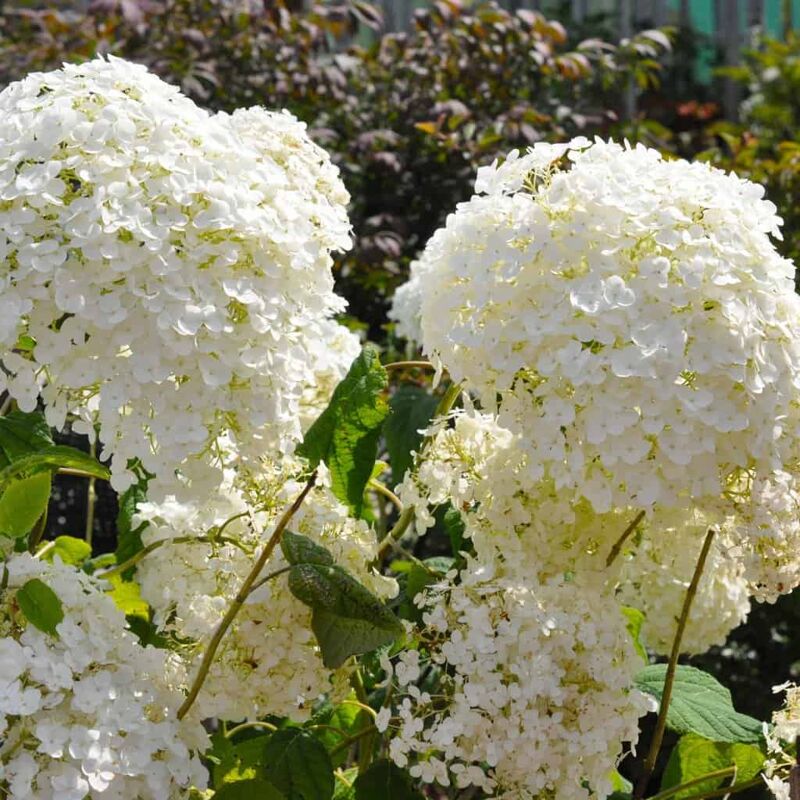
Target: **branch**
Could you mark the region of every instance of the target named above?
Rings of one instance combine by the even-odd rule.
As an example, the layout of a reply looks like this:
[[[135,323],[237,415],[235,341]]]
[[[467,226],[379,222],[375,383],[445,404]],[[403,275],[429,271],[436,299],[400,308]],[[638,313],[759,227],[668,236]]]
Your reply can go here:
[[[724,778],[735,775],[737,769],[735,765],[711,772],[695,778],[684,783],[670,787],[648,798],[648,800],[664,800],[686,789],[709,780],[720,778]]]
[[[633,533],[645,515],[645,511],[641,510],[635,517],[612,547],[606,560],[606,567],[610,567],[620,553],[625,542]]]
[[[657,721],[650,747],[644,763],[643,772],[638,782],[632,800],[642,800],[653,772],[666,727],[666,722],[680,651],[681,640],[690,614],[691,608],[715,533],[714,529],[710,528],[707,533],[698,559],[696,567],[685,597],[674,638],[665,678]]]
[[[303,489],[291,505],[281,516],[271,536],[233,600],[228,610],[216,629],[203,656],[198,672],[183,703],[177,711],[177,718],[180,720],[184,718],[194,703],[207,676],[222,640],[248,596],[253,585],[269,559],[293,516],[299,509],[306,497],[313,487],[316,479],[316,471],[310,477]]]

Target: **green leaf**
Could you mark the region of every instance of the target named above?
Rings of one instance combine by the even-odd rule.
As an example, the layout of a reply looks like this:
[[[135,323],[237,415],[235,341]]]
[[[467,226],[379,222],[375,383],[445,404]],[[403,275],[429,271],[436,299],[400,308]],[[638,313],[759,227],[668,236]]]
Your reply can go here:
[[[33,476],[10,482],[0,498],[0,531],[13,538],[17,538],[25,536],[29,533],[37,521],[47,509],[51,491],[51,473],[41,473]]]
[[[322,461],[329,467],[333,492],[357,516],[361,516],[364,508],[364,490],[374,468],[382,423],[389,411],[385,396],[388,381],[376,348],[369,346],[364,348],[352,364],[348,373],[335,389],[329,405],[309,429],[297,453],[307,458],[313,469]]]
[[[678,666],[669,709],[667,715],[667,726],[680,734],[695,733],[711,741],[737,743],[757,743],[763,738],[762,725],[758,720],[735,711],[729,691],[710,675],[698,669],[687,666]],[[656,664],[644,668],[635,678],[637,688],[660,701],[666,672],[667,664]]]
[[[56,627],[64,618],[63,608],[60,600],[53,590],[39,579],[35,578],[26,582],[16,593],[17,604],[28,621],[41,631],[56,636],[57,632]]]
[[[364,772],[358,776],[354,784],[355,794],[355,800],[418,800],[424,800],[424,796],[412,785],[409,777],[404,771],[388,760],[383,759],[375,762]]]
[[[348,657],[364,653],[394,641],[403,631],[402,624],[388,608],[367,589],[340,567],[317,564],[296,564],[289,572],[288,585],[293,594],[312,609],[312,628],[322,651],[323,663],[330,668],[340,667]]]
[[[383,430],[392,470],[392,479],[395,484],[400,483],[408,469],[413,465],[412,451],[416,451],[421,443],[423,436],[419,431],[427,427],[434,414],[439,399],[423,388],[411,385],[402,385],[390,400],[391,413]]]
[[[336,753],[332,752],[347,739],[372,726],[372,716],[367,712],[354,703],[342,703],[335,706],[329,706],[325,712],[315,716],[310,723],[327,726],[315,731],[315,735],[323,744],[329,752],[334,767],[341,766],[347,759],[348,752],[343,748]],[[356,699],[354,693],[350,699]]]
[[[4,486],[9,482],[21,475],[30,476],[44,472],[51,472],[61,468],[68,468],[80,470],[98,478],[106,479],[110,477],[109,470],[88,454],[71,447],[57,445],[42,449],[36,452],[18,458],[0,470],[0,487]]]
[[[146,521],[133,528],[133,518],[138,504],[145,500],[147,485],[146,481],[141,481],[124,492],[119,500],[119,509],[116,522],[117,534],[116,563],[121,564],[134,556],[144,548],[141,535],[147,526]],[[130,568],[123,573],[123,578],[127,580],[132,579],[136,566]]]
[[[694,734],[686,734],[681,738],[673,749],[663,775],[661,789],[666,789],[686,783],[709,773],[735,766],[736,770],[735,784],[745,783],[756,777],[762,769],[766,757],[758,747],[749,744],[716,742],[710,741]],[[673,800],[679,800],[701,793],[710,792],[723,786],[734,785],[730,777],[724,778],[717,777],[695,784],[675,794]]]
[[[337,780],[334,794],[332,800],[355,800],[355,789],[353,783],[358,774],[358,767],[353,767],[340,773],[346,780]]]
[[[213,794],[213,800],[286,800],[286,796],[267,781],[256,779],[248,779],[224,784]]]
[[[114,601],[116,606],[128,617],[139,618],[150,621],[150,607],[142,598],[139,584],[132,581],[124,581],[120,575],[115,575],[106,580],[114,587],[108,593]]]
[[[454,557],[458,557],[463,549],[465,534],[465,524],[461,513],[453,506],[449,504],[443,516],[443,523],[451,545],[451,550]]]
[[[78,566],[83,565],[86,560],[91,556],[91,547],[85,540],[69,536],[63,535],[57,537],[53,542],[53,547],[44,554],[43,559],[47,561],[53,561],[57,555],[65,565]]]
[[[263,760],[263,776],[286,796],[287,800],[331,800],[334,789],[333,765],[323,744],[307,731],[297,728],[289,728],[277,731],[270,737],[264,749]]]
[[[413,563],[408,575],[406,590],[409,598],[412,602],[416,596],[428,586],[438,581],[453,567],[454,559],[446,556],[439,556],[426,559],[420,563]]]
[[[236,743],[219,731],[211,737],[212,747],[206,754],[207,759],[213,764],[213,785],[219,788],[224,784],[249,780],[259,778],[263,763],[264,747],[272,734],[268,733],[252,736]]]
[[[43,414],[37,412],[27,413],[16,410],[0,418],[0,468],[4,468],[21,457],[54,445],[50,430]]]
[[[332,565],[334,561],[333,557],[327,549],[319,545],[309,538],[301,534],[296,534],[287,530],[282,536],[280,545],[284,555],[289,564],[294,565],[305,563],[324,565]]]
[[[641,631],[646,616],[639,610],[635,608],[623,605],[622,610],[623,615],[626,619],[626,627],[632,638],[635,650],[646,664],[650,662],[646,650],[641,641]]]

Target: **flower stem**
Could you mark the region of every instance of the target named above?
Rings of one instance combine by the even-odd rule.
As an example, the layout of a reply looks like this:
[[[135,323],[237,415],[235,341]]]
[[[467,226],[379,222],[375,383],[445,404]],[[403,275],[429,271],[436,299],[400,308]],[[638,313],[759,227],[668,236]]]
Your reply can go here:
[[[96,501],[97,497],[96,490],[96,477],[90,476],[87,488],[87,509],[85,531],[85,540],[91,549],[93,537],[95,518]],[[90,456],[96,460],[97,450],[96,441],[93,440],[90,444]]]
[[[676,630],[668,663],[661,699],[658,717],[648,753],[644,763],[643,770],[633,796],[634,800],[642,800],[653,772],[665,732],[667,716],[679,658],[682,638],[690,614],[691,608],[715,533],[714,529],[710,528],[707,533],[689,586],[686,594]]]
[[[217,627],[204,654],[197,674],[184,701],[176,713],[179,720],[184,718],[194,703],[207,676],[222,640],[248,596],[252,587],[278,544],[289,523],[313,487],[316,479],[316,471],[309,478],[305,486],[298,496],[280,517],[270,538],[237,593],[223,618]]]
[[[255,729],[265,729],[271,731],[277,731],[277,726],[264,721],[259,721],[248,721],[235,726],[225,733],[225,738],[230,739],[238,733],[246,730]]]
[[[146,557],[163,545],[172,544],[227,543],[239,546],[235,540],[216,536],[184,536],[157,540],[149,544],[122,563],[100,573],[96,577],[103,579],[107,579],[123,573],[136,565]]]
[[[401,511],[403,510],[403,504],[394,492],[382,483],[374,479],[370,479],[367,484],[369,488],[389,500]]]
[[[376,561],[381,561],[389,551],[394,543],[400,540],[414,519],[414,506],[405,507],[393,527],[379,544],[378,552]],[[461,388],[459,384],[453,383],[448,388],[442,397],[434,413],[433,420],[443,417],[453,408],[461,393]],[[412,471],[416,471],[421,461],[421,456],[433,440],[433,435],[428,434],[423,441],[415,459]]]
[[[610,567],[620,553],[625,542],[633,533],[645,515],[645,511],[641,510],[628,526],[620,537],[615,543],[611,549],[606,560],[606,567]]]
[[[731,776],[735,776],[736,770],[736,766],[732,766],[717,770],[700,776],[681,784],[670,787],[652,796],[647,800],[664,800],[686,789],[712,779],[725,778]]]
[[[409,360],[407,361],[401,361],[393,362],[383,365],[385,370],[393,370],[410,369],[414,368],[435,370],[435,366],[431,363],[427,361],[417,360]]]
[[[38,545],[44,536],[46,528],[48,516],[48,512],[46,508],[45,510],[39,518],[29,535],[28,540],[28,549],[31,554],[34,554]]]

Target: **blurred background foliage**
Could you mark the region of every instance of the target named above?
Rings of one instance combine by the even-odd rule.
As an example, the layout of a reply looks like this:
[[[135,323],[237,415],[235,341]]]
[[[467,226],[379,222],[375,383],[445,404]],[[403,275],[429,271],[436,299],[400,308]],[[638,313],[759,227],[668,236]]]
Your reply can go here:
[[[789,32],[782,41],[759,39],[738,66],[727,68],[721,77],[741,87],[738,119],[723,119],[716,85],[698,79],[697,56],[714,48],[702,34],[688,29],[648,30],[614,41],[614,27],[598,19],[551,19],[531,10],[508,11],[493,3],[436,2],[417,12],[406,31],[385,33],[378,8],[364,2],[330,2],[299,9],[302,3],[270,2],[248,6],[219,0],[97,0],[79,9],[1,7],[0,16],[0,86],[38,70],[107,53],[142,62],[207,108],[227,111],[252,104],[288,108],[308,124],[314,138],[334,155],[351,193],[354,248],[335,265],[340,290],[350,301],[351,322],[394,353],[401,348],[386,321],[387,303],[395,287],[405,279],[410,262],[455,205],[469,197],[476,167],[511,149],[579,134],[624,137],[656,147],[669,155],[704,159],[763,184],[786,222],[781,251],[800,262],[800,37]],[[800,673],[800,595],[758,608],[727,645],[695,661],[715,673],[733,690],[739,710],[765,718],[778,703],[768,689]],[[73,532],[85,512],[83,492],[67,484],[51,513],[53,533]],[[94,534],[99,551],[114,548],[114,498],[102,494]]]

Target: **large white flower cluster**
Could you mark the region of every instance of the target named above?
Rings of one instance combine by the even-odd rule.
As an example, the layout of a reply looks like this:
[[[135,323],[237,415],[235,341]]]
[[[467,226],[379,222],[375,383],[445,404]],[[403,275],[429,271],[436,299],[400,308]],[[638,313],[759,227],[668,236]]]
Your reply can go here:
[[[44,563],[26,554],[11,556],[4,565],[9,579],[0,611],[0,726],[3,742],[0,752],[0,777],[11,800],[98,800],[165,800],[183,797],[190,786],[204,787],[207,775],[197,756],[207,747],[207,736],[195,714],[179,723],[174,714],[184,696],[175,688],[183,681],[180,661],[167,651],[142,646],[125,625],[125,619],[99,581],[69,566]],[[57,594],[65,613],[55,636],[42,632],[26,621],[14,602],[16,590],[35,577],[43,581]]]
[[[792,264],[778,255],[769,237],[780,233],[774,206],[763,199],[763,188],[700,163],[664,160],[655,150],[581,139],[562,145],[537,145],[526,155],[511,154],[504,163],[480,170],[473,199],[460,205],[434,237],[422,259],[421,328],[424,350],[476,395],[487,410],[497,408],[501,424],[522,434],[532,471],[575,499],[585,498],[599,511],[632,506],[674,505],[716,497],[741,483],[741,475],[767,476],[795,461],[800,393],[800,299],[794,294]]]
[[[774,713],[771,726],[765,726],[765,733],[768,755],[764,770],[766,784],[777,800],[790,800],[792,794],[786,771],[796,763],[796,755],[789,752],[800,736],[800,688],[792,682],[773,687],[773,693],[786,693],[783,707]]]
[[[494,573],[491,567],[470,564],[459,576],[452,575],[421,598],[429,640],[423,646],[422,658],[402,655],[395,671],[400,685],[409,684],[392,717],[379,719],[379,724],[393,726],[389,757],[425,781],[461,787],[475,785],[501,798],[553,797],[557,800],[586,800],[593,794],[601,798],[611,793],[610,774],[622,753],[623,741],[636,742],[639,718],[647,709],[647,702],[632,686],[632,679],[640,664],[618,606],[613,599],[560,582],[543,584]],[[442,693],[433,697],[413,684],[426,660],[442,671]]]
[[[330,336],[330,319],[344,304],[333,292],[330,252],[349,247],[348,196],[327,154],[310,141],[303,125],[288,114],[250,108],[230,115],[207,113],[142,67],[113,58],[31,75],[0,92],[0,389],[7,389],[22,409],[32,410],[41,394],[50,424],[60,427],[69,413],[80,417],[76,429],[99,434],[105,456],[111,456],[114,487],[121,489],[130,483],[129,460],[136,459],[155,476],[150,493],[174,491],[176,470],[201,493],[220,480],[220,437],[233,439],[240,461],[253,460],[271,447],[289,451],[300,433],[300,400],[312,379],[316,345]]]
[[[699,653],[723,642],[731,630],[747,618],[751,596],[758,588],[749,583],[742,553],[749,541],[737,536],[733,518],[687,509],[651,509],[628,538],[610,567],[606,561],[628,526],[637,520],[637,511],[632,508],[597,514],[588,502],[566,503],[551,482],[532,480],[528,454],[519,436],[500,426],[493,415],[459,411],[446,426],[439,423],[417,473],[408,475],[398,491],[403,501],[414,506],[418,532],[422,533],[435,523],[431,508],[451,501],[461,511],[466,533],[482,562],[514,564],[516,569],[542,583],[569,572],[574,585],[615,594],[620,602],[644,612],[643,639],[657,653],[669,653],[683,601],[708,528],[717,530],[681,646],[684,653]]]
[[[302,465],[285,458],[280,466],[267,464],[254,479],[255,491],[249,495],[228,482],[214,496],[194,503],[181,503],[172,498],[160,504],[150,502],[140,505],[136,521],[149,523],[142,537],[146,545],[161,540],[169,541],[139,563],[136,577],[145,600],[151,605],[157,626],[186,642],[183,649],[192,677],[210,638],[267,540],[281,511],[300,493],[304,483],[296,478]],[[249,596],[225,637],[196,703],[200,716],[236,720],[274,714],[300,719],[307,717],[316,698],[331,690],[331,670],[324,667],[311,627],[311,610],[290,593],[285,573],[264,583]],[[333,495],[322,476],[292,520],[292,529],[329,549],[337,563],[381,597],[396,594],[396,583],[369,568],[378,548],[374,535],[365,522],[348,517],[348,511]],[[288,566],[279,548],[275,550],[264,571],[264,576]],[[217,541],[208,541],[219,529]]]
[[[621,561],[622,567],[617,596],[621,603],[637,608],[645,615],[641,633],[644,644],[658,654],[669,656],[689,584],[699,557],[705,535],[711,526],[716,530],[682,638],[681,652],[692,654],[704,653],[712,647],[723,645],[732,630],[745,621],[749,613],[752,588],[748,583],[742,562],[737,558],[724,520],[713,519],[698,512],[690,513],[681,511],[656,515],[644,523],[642,534]]]

